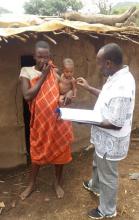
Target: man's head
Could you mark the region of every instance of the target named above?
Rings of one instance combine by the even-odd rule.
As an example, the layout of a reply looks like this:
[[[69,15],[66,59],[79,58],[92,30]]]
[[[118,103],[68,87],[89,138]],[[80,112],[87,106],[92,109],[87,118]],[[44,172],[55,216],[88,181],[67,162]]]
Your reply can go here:
[[[43,70],[42,69],[44,65],[44,64],[48,64],[48,62],[50,58],[50,48],[48,43],[44,41],[38,41],[35,46],[35,53],[34,57],[36,61],[36,64],[39,70]]]
[[[63,60],[64,72],[65,77],[69,78],[67,77],[72,77],[74,72],[74,64],[73,60],[69,58],[66,58]]]
[[[102,73],[106,76],[112,75],[118,70],[122,67],[123,63],[123,55],[122,50],[118,44],[114,43],[110,43],[101,48],[98,52],[97,57],[97,64],[100,71]]]

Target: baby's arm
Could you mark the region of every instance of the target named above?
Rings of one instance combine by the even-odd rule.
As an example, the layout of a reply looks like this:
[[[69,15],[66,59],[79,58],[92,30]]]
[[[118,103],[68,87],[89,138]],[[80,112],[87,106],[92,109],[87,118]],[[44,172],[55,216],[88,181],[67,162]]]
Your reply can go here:
[[[77,89],[76,82],[75,78],[73,78],[72,83],[73,97],[74,99],[77,95]]]

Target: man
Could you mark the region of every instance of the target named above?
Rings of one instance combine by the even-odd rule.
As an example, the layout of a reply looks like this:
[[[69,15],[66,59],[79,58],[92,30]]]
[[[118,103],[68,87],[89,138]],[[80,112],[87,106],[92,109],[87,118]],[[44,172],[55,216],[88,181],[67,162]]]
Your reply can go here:
[[[54,186],[57,194],[58,198],[62,198],[64,194],[61,184],[62,178],[63,165],[71,161],[71,152],[70,145],[73,140],[72,128],[70,123],[61,120],[57,120],[57,116],[55,111],[58,106],[59,96],[59,88],[57,80],[55,71],[55,67],[50,60],[50,49],[48,43],[41,41],[36,44],[35,49],[35,55],[36,65],[32,67],[24,67],[21,69],[20,78],[22,91],[24,98],[29,104],[30,111],[31,115],[30,126],[30,148],[32,164],[32,168],[29,185],[25,190],[20,196],[23,201],[26,198],[33,192],[35,187],[36,179],[40,166],[46,164],[55,164],[55,173],[56,177]],[[68,92],[65,102],[68,103],[72,96],[72,92]]]
[[[78,78],[77,83],[79,85],[94,95],[98,97],[97,101],[95,105],[94,110],[96,113],[101,115],[102,119],[102,123],[98,126],[92,126],[91,135],[91,143],[94,143],[95,147],[94,159],[93,164],[93,178],[90,180],[83,183],[84,188],[90,191],[99,196],[99,204],[98,208],[91,210],[88,214],[89,217],[93,219],[102,219],[106,217],[110,218],[116,216],[116,200],[118,185],[118,173],[117,169],[118,165],[118,161],[124,159],[127,155],[129,145],[133,113],[135,98],[135,82],[133,77],[129,71],[128,67],[123,65],[123,56],[121,48],[115,43],[111,43],[106,45],[99,50],[96,61],[99,69],[105,76],[109,76],[101,91],[95,88],[90,86],[86,80],[82,78]]]

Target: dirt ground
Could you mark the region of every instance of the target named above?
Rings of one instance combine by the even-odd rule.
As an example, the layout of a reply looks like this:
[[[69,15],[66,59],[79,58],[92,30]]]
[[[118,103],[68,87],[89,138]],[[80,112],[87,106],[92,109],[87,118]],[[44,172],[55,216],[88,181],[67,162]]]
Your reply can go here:
[[[92,194],[83,189],[82,184],[83,180],[87,179],[91,176],[92,168],[92,148],[91,150],[74,153],[74,157],[72,163],[66,166],[65,165],[64,180],[65,197],[60,200],[56,198],[55,193],[53,189],[53,178],[54,172],[52,166],[42,167],[38,179],[37,189],[26,201],[21,201],[18,198],[18,194],[24,189],[27,184],[27,176],[28,178],[27,170],[23,168],[17,171],[3,172],[0,175],[0,202],[5,202],[5,207],[2,212],[0,216],[0,220],[70,220],[88,220],[87,211],[94,207],[96,207],[98,203],[98,198]],[[139,147],[137,143],[132,143],[129,154],[128,153],[128,158],[121,162],[119,166],[120,179],[120,184],[118,196],[118,216],[114,219],[119,220],[139,220],[139,181],[129,179],[129,173],[139,172]]]

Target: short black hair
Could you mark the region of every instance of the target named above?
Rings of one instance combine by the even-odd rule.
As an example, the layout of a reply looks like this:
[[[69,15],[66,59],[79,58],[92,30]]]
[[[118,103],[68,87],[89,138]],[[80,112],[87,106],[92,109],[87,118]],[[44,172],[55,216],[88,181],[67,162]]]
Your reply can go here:
[[[49,44],[45,41],[38,41],[35,45],[35,49],[42,48],[44,48],[50,50],[50,48]]]
[[[104,47],[100,48],[104,50],[103,58],[106,60],[109,60],[113,62],[113,63],[117,65],[121,65],[123,62],[123,53],[121,48],[118,44],[114,43],[108,43],[110,44],[106,44]]]

